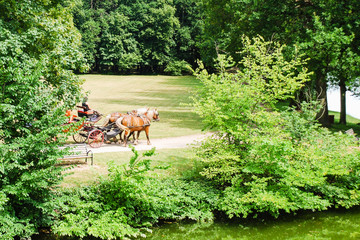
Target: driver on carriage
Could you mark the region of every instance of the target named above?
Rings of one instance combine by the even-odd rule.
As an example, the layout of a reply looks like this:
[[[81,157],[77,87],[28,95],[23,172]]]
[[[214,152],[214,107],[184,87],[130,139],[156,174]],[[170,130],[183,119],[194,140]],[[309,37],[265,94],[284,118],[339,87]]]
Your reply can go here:
[[[77,107],[81,109],[78,109],[78,116],[81,117],[87,117],[87,118],[92,116],[94,113],[94,112],[89,106],[88,101],[87,103],[88,98],[86,97],[85,96],[82,102],[82,105]]]
[[[96,110],[92,110],[89,106],[88,101],[87,103],[88,97],[84,97],[83,101],[81,106],[76,106],[79,108],[78,111],[78,116],[81,117],[85,117],[89,119],[89,120],[93,122],[97,122],[101,117],[101,113],[100,115]]]

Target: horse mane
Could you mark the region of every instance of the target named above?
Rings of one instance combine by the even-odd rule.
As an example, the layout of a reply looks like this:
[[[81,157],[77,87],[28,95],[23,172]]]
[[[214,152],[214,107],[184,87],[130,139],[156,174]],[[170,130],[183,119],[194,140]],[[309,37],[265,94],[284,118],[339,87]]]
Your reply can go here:
[[[153,119],[153,116],[156,114],[158,114],[157,109],[158,108],[155,108],[151,110],[150,109],[149,107],[145,108],[141,108],[136,110],[132,110],[135,112],[140,116],[141,115],[148,115],[146,116],[150,119]]]

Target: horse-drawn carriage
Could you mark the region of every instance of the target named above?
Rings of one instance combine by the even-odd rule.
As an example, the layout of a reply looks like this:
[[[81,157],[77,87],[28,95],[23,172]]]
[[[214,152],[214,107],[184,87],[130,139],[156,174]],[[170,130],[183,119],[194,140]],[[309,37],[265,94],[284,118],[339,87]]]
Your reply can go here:
[[[94,110],[92,114],[88,114],[82,110],[82,106],[78,106],[78,115],[70,117],[69,123],[80,122],[81,120],[81,124],[77,127],[76,132],[73,136],[73,140],[77,143],[83,143],[87,142],[91,147],[96,148],[100,147],[104,142],[109,140],[117,136],[121,131],[113,123],[108,125],[104,127],[95,125],[102,117],[100,113]],[[82,117],[86,117],[84,121]]]
[[[147,136],[148,144],[150,144],[148,133],[149,126],[151,120],[159,121],[159,115],[156,109],[152,110],[147,109],[143,114],[141,111],[136,110],[135,113],[121,114],[114,118],[112,114],[109,114],[107,117],[106,124],[103,124],[103,126],[98,126],[94,125],[103,117],[100,113],[94,110],[90,115],[84,110],[82,106],[78,106],[78,117],[86,117],[85,121],[81,118],[74,116],[67,112],[67,114],[70,118],[68,123],[83,121],[76,130],[76,132],[73,136],[74,141],[77,143],[82,143],[87,142],[91,147],[96,148],[101,147],[104,141],[109,141],[114,138],[118,135],[125,131],[124,138],[124,144],[126,147],[127,139],[134,131],[138,131],[137,138],[138,139],[140,131],[145,131]]]

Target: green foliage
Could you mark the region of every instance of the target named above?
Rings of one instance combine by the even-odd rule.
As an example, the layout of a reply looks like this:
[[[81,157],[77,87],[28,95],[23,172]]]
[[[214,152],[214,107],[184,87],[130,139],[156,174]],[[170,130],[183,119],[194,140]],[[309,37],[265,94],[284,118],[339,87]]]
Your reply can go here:
[[[134,155],[127,165],[118,165],[113,162],[109,167],[109,177],[100,181],[100,183],[80,190],[72,190],[61,194],[60,218],[55,225],[54,230],[57,234],[81,237],[94,236],[104,239],[108,239],[144,236],[152,225],[164,220],[176,220],[189,219],[199,221],[209,221],[213,220],[212,208],[217,198],[215,192],[204,184],[180,180],[155,178],[151,176],[152,170],[163,167],[151,167],[150,157],[154,154],[154,150],[144,152],[141,157],[133,148]]]
[[[298,112],[293,109],[280,112],[274,107],[278,100],[289,98],[310,76],[303,67],[304,62],[295,60],[288,62],[281,57],[282,47],[275,44],[275,49],[269,48],[270,44],[258,38],[251,42],[245,37],[242,64],[245,68],[234,74],[226,73],[226,66],[232,65],[221,58],[218,65],[221,73],[209,75],[205,70],[198,72],[198,76],[205,85],[195,100],[196,111],[203,117],[207,127],[218,131],[218,134],[204,142],[197,152],[198,157],[203,165],[201,175],[213,182],[222,192],[216,208],[224,212],[230,217],[245,217],[263,212],[276,216],[283,212],[292,212],[303,209],[308,210],[324,210],[330,207],[350,207],[360,204],[359,174],[360,166],[358,161],[360,154],[355,138],[341,133],[332,133],[318,126],[315,119],[317,104],[303,104],[303,112]]]
[[[66,153],[58,151],[58,146],[64,142],[65,118],[64,113],[66,108],[74,105],[79,100],[81,81],[70,70],[84,68],[82,56],[78,50],[80,36],[72,24],[71,18],[66,7],[60,5],[60,1],[0,1],[0,63],[0,191],[0,239],[13,239],[14,237],[27,238],[36,233],[39,227],[51,225],[54,206],[52,200],[52,190],[62,178],[60,168],[55,165],[59,157]]]
[[[261,37],[255,38],[253,44],[248,38],[244,37],[245,50],[241,53],[247,56],[239,63],[244,66],[244,70],[238,71],[235,75],[226,71],[227,66],[232,66],[231,59],[226,59],[221,54],[218,66],[220,73],[209,75],[205,69],[201,68],[197,73],[197,77],[206,85],[198,93],[198,97],[195,103],[196,112],[200,114],[209,128],[213,128],[234,136],[241,140],[248,137],[250,131],[256,131],[253,127],[249,129],[244,129],[244,124],[256,126],[271,126],[272,122],[264,121],[264,117],[269,114],[266,110],[273,107],[279,100],[291,97],[296,90],[303,86],[309,75],[305,68],[300,68],[303,62],[300,58],[296,58],[290,61],[285,60],[282,54],[283,46],[279,46],[277,43],[265,42]]]
[[[97,71],[127,72],[135,70],[139,70],[143,72],[162,72],[169,62],[175,62],[179,59],[194,63],[195,59],[199,58],[198,49],[196,45],[195,39],[200,33],[201,29],[199,9],[197,2],[193,0],[189,1],[178,0],[174,1],[170,0],[127,1],[119,1],[115,0],[107,1],[97,1],[83,0],[76,8],[74,12],[75,22],[82,35],[82,46],[87,58],[92,65],[92,70]]]
[[[359,63],[360,28],[356,17],[359,13],[360,1],[352,0],[347,2],[346,6],[338,1],[317,0],[310,3],[306,1],[293,1],[287,0],[278,2],[262,0],[246,0],[242,1],[234,0],[219,1],[215,0],[202,0],[206,17],[204,21],[205,28],[200,50],[206,54],[203,59],[208,66],[214,64],[213,60],[218,53],[226,52],[238,61],[242,58],[237,54],[242,48],[240,36],[245,34],[251,37],[261,35],[267,40],[274,39],[289,46],[289,50],[301,47],[300,52],[304,53],[306,58],[311,58],[307,63],[307,68],[313,72],[312,81],[309,85],[312,91],[316,92],[319,99],[326,101],[326,91],[328,83],[337,85],[345,89],[356,92],[354,87],[358,85]],[[319,121],[329,126],[327,108],[323,108]],[[342,107],[342,114],[345,119],[345,111]]]
[[[191,67],[188,63],[183,60],[182,61],[178,61],[170,62],[166,67],[164,70],[164,72],[172,75],[179,76],[183,75],[184,74],[190,74],[191,72]]]

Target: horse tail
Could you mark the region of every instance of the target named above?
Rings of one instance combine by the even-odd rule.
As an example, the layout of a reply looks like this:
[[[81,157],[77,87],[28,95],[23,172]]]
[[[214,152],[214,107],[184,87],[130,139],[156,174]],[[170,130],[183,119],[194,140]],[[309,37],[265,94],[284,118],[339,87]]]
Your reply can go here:
[[[115,123],[117,127],[121,130],[128,131],[130,131],[130,129],[124,125],[122,124],[122,120],[124,119],[123,115],[122,117],[118,118]]]
[[[111,114],[108,114],[105,119],[103,125],[102,123],[102,127],[106,127],[108,124],[110,120],[111,116]]]

